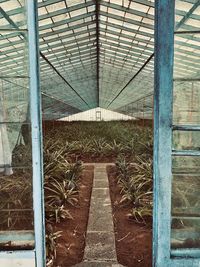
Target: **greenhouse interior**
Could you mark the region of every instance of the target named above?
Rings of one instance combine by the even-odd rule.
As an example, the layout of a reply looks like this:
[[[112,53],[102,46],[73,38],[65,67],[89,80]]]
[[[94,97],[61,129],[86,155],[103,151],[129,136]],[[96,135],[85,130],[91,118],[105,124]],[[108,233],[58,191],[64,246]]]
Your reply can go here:
[[[200,0],[0,0],[0,267],[121,267],[200,267],[200,50]]]

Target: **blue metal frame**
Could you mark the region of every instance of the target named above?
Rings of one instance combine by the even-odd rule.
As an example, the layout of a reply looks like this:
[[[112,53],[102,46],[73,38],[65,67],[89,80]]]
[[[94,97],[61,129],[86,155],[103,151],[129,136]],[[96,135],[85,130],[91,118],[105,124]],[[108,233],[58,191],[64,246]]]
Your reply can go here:
[[[39,81],[39,57],[38,28],[37,5],[37,1],[33,0],[26,1],[27,12],[28,34],[29,58],[30,93],[31,120],[32,130],[32,153],[33,175],[33,198],[34,220],[35,248],[34,250],[8,251],[0,251],[0,265],[3,266],[15,266],[15,264],[22,264],[22,266],[28,265],[38,267],[46,267],[45,246],[45,226],[44,215],[43,182],[43,172],[42,149],[42,145],[41,106],[40,92]]]
[[[174,0],[156,0],[155,19],[155,78],[154,101],[154,203],[153,246],[153,266],[160,267],[164,267],[169,266],[170,254],[170,231],[171,203],[171,148],[172,150],[171,144],[172,136],[171,132],[172,110],[173,69],[173,58],[174,28]]]
[[[155,84],[154,107],[154,213],[153,236],[153,266],[158,267],[200,267],[199,249],[171,250],[171,243],[170,239],[171,235],[171,196],[172,174],[172,155],[190,155],[198,154],[194,151],[172,151],[172,130],[199,130],[199,126],[178,126],[172,125],[173,82],[174,31],[174,20],[175,0],[155,0],[156,7],[155,26]]]
[[[32,136],[32,148],[33,170],[33,195],[34,217],[35,242],[36,262],[36,267],[46,267],[45,246],[45,231],[44,208],[44,202],[43,177],[42,142],[41,107],[41,98],[39,76],[40,71],[39,66],[39,54],[38,21],[38,16],[37,1],[33,0],[28,0],[27,3],[28,34],[29,48],[29,60],[30,88],[30,100],[31,114]]]

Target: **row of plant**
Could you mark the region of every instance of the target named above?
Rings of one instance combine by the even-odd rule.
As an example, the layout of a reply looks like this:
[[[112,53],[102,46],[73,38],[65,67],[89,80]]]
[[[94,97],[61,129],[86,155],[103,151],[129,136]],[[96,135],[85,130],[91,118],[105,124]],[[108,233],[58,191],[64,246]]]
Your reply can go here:
[[[128,204],[132,207],[130,211],[129,218],[134,220],[136,222],[142,224],[151,224],[152,215],[153,199],[153,193],[152,162],[152,156],[147,154],[143,156],[136,156],[134,162],[134,163],[129,162],[122,156],[118,158],[116,162],[117,174],[116,179],[117,177],[117,182],[121,188],[120,192],[122,196],[121,199],[120,204],[124,205]]]
[[[1,176],[0,179],[1,190],[0,199],[0,214],[1,218],[0,223],[0,230],[11,229],[20,229],[22,230],[33,229],[33,224],[30,218],[33,218],[32,213],[32,180],[31,173],[27,170],[16,170],[13,175],[7,176]]]
[[[78,184],[83,168],[81,161],[77,161],[73,164],[68,162],[63,156],[63,148],[53,146],[53,142],[47,142],[44,148],[44,180],[45,202],[46,241],[47,265],[48,267],[53,266],[56,259],[56,250],[58,239],[63,233],[59,231],[56,232],[54,226],[65,220],[73,219],[68,209],[69,206],[74,206],[78,204],[79,198]],[[0,199],[0,216],[1,214],[0,227],[1,230],[33,230],[33,211],[32,188],[32,180],[31,169],[25,168],[18,169],[14,169],[14,174],[9,176],[1,176],[0,179],[1,190]],[[26,156],[22,153],[20,153],[20,157],[24,158]]]
[[[108,123],[103,122],[99,123],[68,123],[57,128],[49,130],[45,135],[44,146],[45,192],[45,203],[47,228],[47,266],[51,266],[56,258],[56,245],[57,239],[62,233],[53,231],[52,223],[58,223],[63,219],[72,219],[67,209],[67,205],[76,205],[78,201],[78,194],[77,183],[81,173],[82,167],[79,161],[72,165],[68,164],[67,160],[71,158],[72,155],[79,158],[88,154],[95,157],[111,156],[113,155],[120,157],[117,164],[119,172],[118,181],[121,186],[122,199],[122,203],[128,201],[133,203],[133,208],[131,212],[133,218],[140,223],[147,223],[147,217],[151,216],[152,200],[152,191],[150,187],[151,163],[147,161],[152,153],[152,134],[150,128],[144,128],[133,125],[120,122],[110,122]],[[141,163],[138,158],[136,166],[131,165],[126,162],[127,155],[131,156],[131,160],[137,155],[142,155],[142,159],[145,160],[146,165]],[[145,168],[150,164],[148,171],[149,171],[147,179],[149,181],[145,183]],[[138,176],[134,183],[133,177],[135,178],[137,172]],[[143,187],[138,184],[143,182]],[[119,170],[124,168],[124,172]],[[126,174],[126,166],[128,174]]]
[[[46,230],[46,246],[47,266],[53,266],[56,259],[56,250],[58,238],[62,236],[62,232],[60,231],[55,232],[53,226],[59,223],[63,220],[74,219],[67,208],[70,205],[74,206],[78,204],[79,198],[78,183],[83,169],[82,162],[78,161],[71,165],[63,156],[63,147],[57,147],[56,150],[53,142],[47,142],[44,148],[44,173],[45,181],[44,185],[45,193],[45,208]]]
[[[117,162],[118,174],[118,181],[121,187],[122,199],[122,203],[128,201],[133,203],[132,217],[139,222],[145,222],[146,207],[150,213],[151,203],[151,193],[150,182],[145,182],[146,173],[145,173],[149,157],[152,153],[152,134],[150,128],[139,127],[129,122],[99,122],[97,123],[67,123],[55,129],[50,129],[45,133],[44,144],[44,171],[45,181],[44,185],[45,193],[46,231],[47,261],[47,266],[52,266],[56,258],[56,246],[58,239],[62,234],[61,232],[55,232],[54,224],[58,224],[63,220],[68,220],[73,219],[68,209],[69,205],[77,205],[79,200],[78,183],[83,168],[81,162],[76,160],[74,164],[68,163],[72,155],[76,157],[87,154],[97,157],[105,155],[109,156],[113,155],[122,157]],[[1,220],[0,225],[1,229],[33,229],[32,214],[32,180],[31,169],[22,168],[14,170],[14,175],[11,176],[1,177],[1,187],[0,202]],[[16,164],[21,166],[25,166],[24,161],[27,157],[25,153],[29,150],[26,148],[17,152]],[[136,157],[137,161],[134,166],[126,162],[127,155],[131,156],[132,159]],[[139,159],[135,155],[142,155]],[[147,163],[140,162],[140,158]]]
[[[126,157],[130,157],[139,153],[145,153],[145,151],[149,149],[152,150],[152,136],[151,129],[147,127],[147,128],[140,127],[130,123],[116,122],[100,122],[98,123],[85,123],[84,125],[75,123],[68,123],[63,127],[62,125],[62,131],[60,130],[61,126],[57,128],[51,130],[46,133],[45,138],[45,142],[54,144],[53,145],[54,150],[61,147],[63,148],[62,155],[66,157],[80,158],[88,156],[93,157],[91,158],[116,157],[122,154],[126,155]],[[52,140],[52,135],[54,137]],[[149,140],[149,143],[146,142]]]

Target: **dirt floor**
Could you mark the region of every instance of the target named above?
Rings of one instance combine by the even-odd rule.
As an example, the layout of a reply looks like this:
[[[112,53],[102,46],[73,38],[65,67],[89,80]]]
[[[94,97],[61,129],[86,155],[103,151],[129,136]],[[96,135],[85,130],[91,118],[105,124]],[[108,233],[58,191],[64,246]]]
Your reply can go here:
[[[76,207],[71,206],[67,207],[67,208],[74,219],[73,220],[69,220],[62,222],[55,227],[55,231],[63,231],[63,234],[59,241],[57,249],[57,259],[55,267],[59,266],[60,267],[66,267],[74,265],[82,261],[83,260],[85,244],[85,239],[88,221],[90,202],[94,171],[93,172],[94,167],[90,166],[85,166],[80,182],[79,189],[80,190],[79,195],[79,205]]]
[[[132,220],[128,219],[128,215],[130,211],[131,207],[130,205],[124,206],[120,205],[119,202],[121,198],[120,189],[116,182],[115,167],[109,166],[107,168],[109,180],[111,201],[112,202],[113,216],[114,223],[116,244],[117,256],[119,263],[125,266],[130,267],[152,267],[152,231],[150,227],[138,225]]]
[[[129,267],[152,267],[152,232],[150,227],[138,225],[127,217],[128,214],[131,208],[130,206],[122,206],[118,204],[121,198],[120,189],[115,180],[115,167],[109,166],[107,169],[108,173],[112,206],[115,231],[116,246],[117,258],[120,264]],[[94,171],[92,166],[85,166],[85,169],[81,178],[80,182],[79,205],[76,207],[69,206],[68,208],[74,219],[65,221],[55,226],[55,231],[63,231],[63,235],[59,240],[57,251],[57,259],[55,267],[67,267],[75,265],[83,260],[85,244],[85,238],[87,229],[89,210]]]
[[[118,157],[113,155],[107,156],[95,156],[90,154],[85,153],[84,155],[76,156],[78,155],[72,156],[70,156],[70,158],[72,162],[76,162],[76,160],[80,160],[84,162],[85,163],[106,163],[115,162],[117,158]],[[131,157],[127,157],[127,161],[129,158]]]

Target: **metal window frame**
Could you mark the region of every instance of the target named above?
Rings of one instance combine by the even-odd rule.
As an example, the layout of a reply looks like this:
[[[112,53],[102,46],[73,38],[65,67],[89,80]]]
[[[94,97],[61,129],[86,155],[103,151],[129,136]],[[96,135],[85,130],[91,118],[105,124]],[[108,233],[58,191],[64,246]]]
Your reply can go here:
[[[39,72],[40,74],[39,65],[39,53],[38,46],[39,48],[38,28],[37,1],[33,0],[26,1],[27,13],[28,38],[29,52],[29,72],[30,80],[29,84],[30,88],[30,102],[32,134],[32,146],[33,182],[33,199],[34,221],[35,249],[31,250],[24,250],[0,251],[0,260],[8,260],[10,264],[14,264],[13,260],[23,260],[30,260],[30,264],[34,263],[36,267],[46,267],[45,244],[45,229],[44,210],[43,177],[42,143],[41,108],[41,100],[40,85]]]
[[[42,140],[42,126],[41,122],[42,120],[41,116],[42,112],[41,103],[40,80],[39,55],[39,46],[38,23],[38,14],[37,1],[33,0],[29,0],[27,3],[27,11],[28,31],[29,53],[29,64],[30,86],[30,101],[31,115],[32,137],[32,149],[33,171],[33,195],[34,217],[35,243],[35,247],[36,267],[46,267],[45,242],[45,230],[44,207],[44,200],[43,177],[43,160],[42,153],[43,149]]]
[[[199,250],[189,249],[178,251],[174,254],[172,249],[170,240],[171,236],[171,197],[172,175],[172,157],[173,153],[172,148],[172,132],[173,128],[172,121],[173,89],[174,47],[174,20],[175,0],[157,0],[155,10],[155,67],[154,112],[154,207],[153,238],[153,266],[158,267],[189,267],[199,267],[200,265]]]

